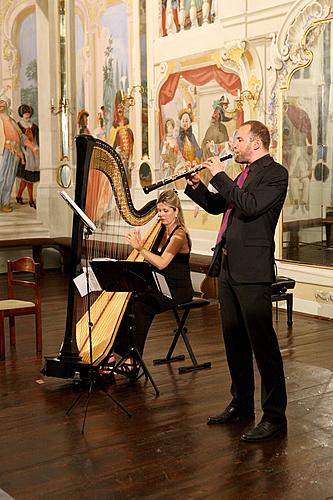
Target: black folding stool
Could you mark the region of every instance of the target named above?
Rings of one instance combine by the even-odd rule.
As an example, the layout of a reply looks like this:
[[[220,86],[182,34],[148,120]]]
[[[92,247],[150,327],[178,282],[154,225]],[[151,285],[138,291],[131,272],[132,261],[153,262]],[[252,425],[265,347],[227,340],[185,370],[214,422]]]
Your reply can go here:
[[[165,358],[155,359],[153,362],[154,365],[166,364],[178,361],[182,361],[186,358],[184,354],[175,356],[172,356],[173,352],[180,337],[182,337],[193,365],[180,367],[178,370],[179,374],[187,373],[187,372],[210,368],[211,368],[211,362],[198,363],[190,344],[187,334],[187,328],[185,325],[190,312],[193,309],[204,307],[210,304],[208,300],[200,298],[196,298],[188,302],[179,305],[173,309],[173,311],[177,324],[177,328],[174,330],[175,334],[167,354]]]

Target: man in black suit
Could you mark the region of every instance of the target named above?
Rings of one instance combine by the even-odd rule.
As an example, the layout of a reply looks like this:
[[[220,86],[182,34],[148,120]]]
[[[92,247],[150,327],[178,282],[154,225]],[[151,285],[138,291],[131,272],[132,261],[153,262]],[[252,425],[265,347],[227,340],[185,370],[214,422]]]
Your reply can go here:
[[[237,132],[234,147],[235,161],[246,166],[235,182],[224,173],[224,165],[217,156],[209,159],[203,164],[212,174],[211,184],[218,193],[210,192],[195,173],[187,181],[186,194],[208,212],[214,214],[224,214],[208,275],[219,277],[219,295],[223,333],[228,364],[232,382],[231,388],[232,400],[223,413],[208,418],[208,424],[225,424],[254,419],[254,382],[253,359],[254,354],[261,378],[261,399],[263,415],[258,425],[241,436],[243,441],[254,442],[266,440],[286,433],[287,425],[285,413],[287,401],[282,359],[272,321],[271,285],[275,278],[274,267],[274,232],[286,196],[288,181],[288,172],[269,155],[270,136],[267,127],[260,122],[252,120],[242,124]]]

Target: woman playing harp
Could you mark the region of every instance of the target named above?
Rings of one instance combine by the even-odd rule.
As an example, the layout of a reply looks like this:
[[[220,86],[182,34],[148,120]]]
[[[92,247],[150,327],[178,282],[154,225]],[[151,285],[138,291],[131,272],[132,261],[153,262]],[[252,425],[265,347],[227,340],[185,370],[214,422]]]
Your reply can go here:
[[[135,322],[135,346],[142,357],[148,332],[155,315],[171,309],[179,304],[192,300],[193,290],[191,280],[189,263],[191,243],[190,238],[185,226],[183,214],[179,198],[174,190],[168,190],[161,193],[157,200],[157,209],[158,217],[162,224],[162,228],[151,250],[145,248],[139,231],[135,230],[127,235],[127,239],[130,245],[139,252],[142,257],[157,271],[164,276],[172,295],[171,299],[158,292],[154,294],[140,293],[133,301],[133,307]],[[114,352],[124,357],[132,347],[128,316],[125,312],[114,346]],[[129,358],[119,366],[118,372],[132,378],[136,378],[139,368],[133,359]],[[109,359],[109,365],[104,366],[103,370],[112,370],[112,365],[116,362],[113,354]]]

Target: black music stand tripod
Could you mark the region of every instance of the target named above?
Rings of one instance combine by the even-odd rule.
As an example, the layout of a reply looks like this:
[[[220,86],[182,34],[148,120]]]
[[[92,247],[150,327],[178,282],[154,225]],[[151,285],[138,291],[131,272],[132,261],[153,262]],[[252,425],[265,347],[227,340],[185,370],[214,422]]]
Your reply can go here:
[[[89,364],[88,377],[87,379],[89,383],[87,396],[86,400],[84,416],[81,432],[83,435],[85,426],[89,402],[92,392],[93,386],[97,384],[97,382],[101,381],[100,389],[121,409],[131,418],[131,414],[112,396],[111,396],[104,386],[103,381],[93,364],[92,333],[93,324],[91,320],[91,296],[88,260],[88,246],[87,242],[89,237],[97,227],[94,224],[70,197],[64,192],[60,192],[61,195],[71,208],[75,214],[75,215],[79,217],[84,227],[84,231],[85,267],[86,286],[87,298],[88,329],[89,345]],[[84,393],[85,392],[81,392],[65,413],[67,416],[80,400]]]
[[[144,361],[135,344],[135,332],[136,326],[134,305],[135,301],[140,293],[157,293],[161,292],[158,281],[154,276],[154,272],[148,263],[123,260],[118,261],[104,260],[90,261],[91,266],[98,281],[102,289],[111,292],[131,292],[132,296],[129,302],[130,306],[128,317],[130,321],[130,342],[131,346],[127,352],[116,364],[114,368],[114,372],[120,367],[129,359],[133,359],[135,365],[139,368],[137,375],[133,380],[137,380],[144,375],[146,380],[149,379],[155,391],[156,395],[159,395],[159,391]],[[140,369],[143,369],[140,375]]]

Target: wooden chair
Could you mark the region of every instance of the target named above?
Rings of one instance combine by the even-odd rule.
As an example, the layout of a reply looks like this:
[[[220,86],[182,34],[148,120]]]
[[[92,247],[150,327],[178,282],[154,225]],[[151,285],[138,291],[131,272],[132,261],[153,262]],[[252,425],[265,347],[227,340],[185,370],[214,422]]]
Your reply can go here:
[[[4,300],[0,300],[0,360],[5,360],[5,343],[4,320],[7,316],[9,320],[10,342],[11,346],[15,346],[16,342],[15,321],[15,316],[34,314],[36,327],[36,352],[42,352],[42,333],[41,310],[40,279],[40,265],[34,261],[31,257],[24,257],[12,261],[8,261],[7,265],[8,269],[7,281],[8,285],[8,299]],[[15,298],[16,286],[29,287],[33,289],[34,293],[34,301],[20,300]]]

